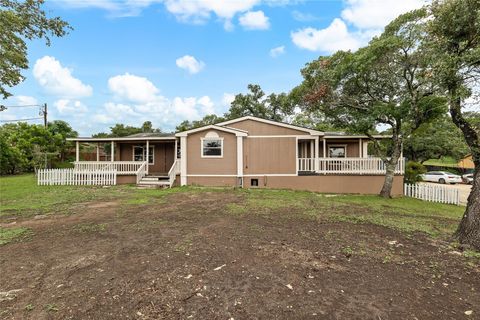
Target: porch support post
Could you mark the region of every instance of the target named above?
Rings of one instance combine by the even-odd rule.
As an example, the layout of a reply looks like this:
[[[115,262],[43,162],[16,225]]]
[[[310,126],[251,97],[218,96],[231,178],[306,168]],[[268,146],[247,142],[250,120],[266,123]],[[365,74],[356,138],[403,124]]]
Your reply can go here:
[[[80,151],[79,148],[80,150],[79,145],[79,141],[76,141],[76,162],[80,161],[79,160],[79,155]]]
[[[100,161],[99,147],[99,143],[97,143],[96,150],[96,158],[97,162]]]
[[[326,140],[324,136],[323,141],[323,158],[326,158]]]
[[[175,138],[174,151],[174,161],[176,161],[178,157],[177,148],[178,150],[178,143],[177,138]]]
[[[316,136],[315,139],[315,145],[314,152],[315,150],[314,158],[315,156],[314,165],[314,170],[317,172],[319,169],[319,136]]]
[[[243,177],[243,137],[241,136],[237,136],[237,177],[240,179],[244,178]],[[242,182],[242,186],[243,188],[243,184]]]
[[[359,146],[358,144],[359,149],[358,153],[358,157],[361,158],[363,154],[362,149],[362,138],[360,138],[359,141]]]
[[[111,162],[114,162],[114,156],[115,154],[114,149],[114,145],[115,147],[114,141],[111,141]]]
[[[182,136],[180,141],[181,155],[181,173],[180,171],[181,177],[181,185],[183,186],[187,185],[187,138],[186,136]]]
[[[363,156],[364,158],[368,158],[368,141],[364,141],[363,144]]]
[[[149,141],[147,138],[146,143],[146,159],[147,163],[146,168],[146,173],[148,176],[149,170]]]

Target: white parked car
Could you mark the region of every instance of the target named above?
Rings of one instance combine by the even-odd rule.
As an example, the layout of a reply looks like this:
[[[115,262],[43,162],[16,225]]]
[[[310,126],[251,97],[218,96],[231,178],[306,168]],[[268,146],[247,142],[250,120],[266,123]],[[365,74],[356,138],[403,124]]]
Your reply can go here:
[[[463,180],[464,183],[469,184],[473,184],[473,173],[469,173],[471,174],[466,174],[462,176]]]
[[[452,184],[461,183],[462,181],[462,177],[458,175],[447,172],[441,171],[432,171],[421,175],[422,180],[424,181],[431,182],[435,182],[443,184],[448,183]]]

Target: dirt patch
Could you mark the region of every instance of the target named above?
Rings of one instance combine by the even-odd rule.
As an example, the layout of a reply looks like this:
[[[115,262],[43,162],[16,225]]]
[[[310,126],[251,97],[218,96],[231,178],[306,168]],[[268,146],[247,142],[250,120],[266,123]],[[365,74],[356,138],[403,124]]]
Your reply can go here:
[[[471,261],[455,253],[444,243],[432,240],[423,234],[408,235],[375,225],[336,222],[308,217],[284,208],[274,209],[267,213],[231,214],[226,207],[229,203],[243,204],[243,194],[232,192],[175,193],[161,204],[124,205],[116,202],[83,204],[71,215],[19,221],[32,229],[34,235],[29,241],[0,246],[0,293],[0,319],[300,319],[307,318],[340,319],[476,319],[480,314],[480,268]],[[473,311],[468,317],[465,311]]]

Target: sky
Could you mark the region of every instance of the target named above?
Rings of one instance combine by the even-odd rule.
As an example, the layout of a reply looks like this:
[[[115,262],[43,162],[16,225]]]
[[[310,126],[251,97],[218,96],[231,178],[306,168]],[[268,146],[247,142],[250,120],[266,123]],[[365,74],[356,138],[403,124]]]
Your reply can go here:
[[[235,94],[246,92],[248,83],[259,84],[266,93],[287,92],[302,82],[300,70],[310,61],[339,50],[355,50],[364,45],[374,36],[380,34],[386,24],[400,14],[422,6],[423,0],[214,0],[46,0],[45,8],[49,16],[59,16],[74,28],[64,38],[54,38],[50,47],[40,40],[29,42],[29,69],[24,71],[25,81],[10,90],[14,95],[0,104],[11,106],[48,103],[48,120],[66,120],[82,136],[108,131],[116,122],[139,127],[147,119],[164,132],[173,131],[182,120],[197,120],[210,113],[221,115],[226,112]],[[0,113],[0,121],[38,117],[38,107],[25,108],[10,108]],[[28,121],[41,124],[42,120]]]

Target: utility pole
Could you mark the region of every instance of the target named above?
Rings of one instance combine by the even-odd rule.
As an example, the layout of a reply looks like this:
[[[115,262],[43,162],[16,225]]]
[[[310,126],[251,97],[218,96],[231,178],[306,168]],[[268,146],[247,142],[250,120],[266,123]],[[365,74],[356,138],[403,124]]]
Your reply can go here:
[[[46,129],[48,125],[47,118],[47,113],[48,115],[47,108],[47,103],[44,103],[43,107],[42,105],[41,115],[43,115],[44,122],[44,126]]]

